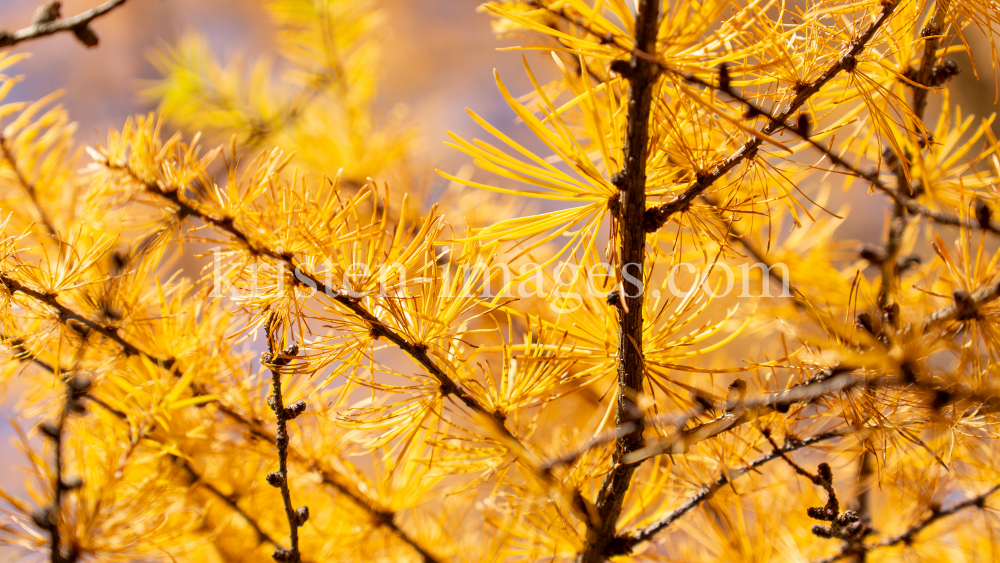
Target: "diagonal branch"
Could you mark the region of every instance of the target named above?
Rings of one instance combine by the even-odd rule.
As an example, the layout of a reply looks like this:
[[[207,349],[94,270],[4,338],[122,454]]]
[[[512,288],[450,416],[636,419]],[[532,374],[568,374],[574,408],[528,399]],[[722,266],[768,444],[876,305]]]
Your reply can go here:
[[[439,559],[426,547],[422,545],[399,526],[394,513],[379,506],[378,503],[350,485],[350,480],[335,470],[318,468],[323,482],[332,487],[360,507],[368,511],[373,516],[372,521],[378,526],[383,526],[390,530],[419,554],[425,563],[440,563]],[[54,308],[59,314],[59,321],[75,320],[108,338],[117,344],[129,355],[144,354],[167,369],[176,362],[172,359],[157,358],[140,350],[120,336],[117,329],[110,328],[91,321],[75,311],[61,304],[52,296],[32,289],[4,274],[0,274],[0,283],[5,284],[10,291],[20,291],[40,302]],[[257,425],[219,401],[212,401],[224,415],[246,429],[249,433],[257,438],[271,443],[275,443],[276,437],[266,432]],[[4,337],[0,339],[16,353],[16,358],[27,359],[49,371],[54,370],[49,364],[26,349],[21,339],[9,339]],[[289,453],[299,462],[312,466],[316,465],[315,460],[310,460],[289,448]],[[124,414],[96,398],[92,397],[108,410],[123,418]],[[196,390],[195,395],[204,394]],[[270,542],[277,546],[277,542]]]
[[[109,169],[125,175],[149,194],[166,200],[176,207],[176,213],[182,217],[197,217],[220,232],[232,237],[258,256],[263,256],[284,266],[296,273],[291,282],[322,293],[366,323],[374,335],[390,341],[426,369],[431,376],[438,381],[442,396],[454,396],[471,411],[480,425],[491,431],[504,447],[514,455],[528,471],[544,484],[569,500],[573,509],[582,520],[589,522],[594,519],[591,506],[576,489],[568,490],[550,474],[540,470],[538,456],[507,429],[505,425],[506,419],[502,414],[488,409],[432,359],[426,346],[412,342],[379,319],[346,292],[332,287],[302,267],[293,255],[281,253],[255,242],[230,218],[219,218],[200,209],[196,202],[189,201],[183,194],[181,189],[166,189],[154,182],[146,182],[126,166],[115,166],[104,160],[103,165]]]
[[[771,461],[801,448],[813,446],[821,442],[842,437],[844,433],[836,432],[827,432],[802,440],[794,440],[790,439],[779,449],[775,449],[754,460],[745,466],[724,472],[713,482],[705,486],[701,490],[679,506],[652,523],[630,534],[617,535],[615,543],[616,551],[612,555],[627,555],[637,544],[647,541],[660,532],[668,528],[682,517],[696,508],[709,499],[719,490],[739,477],[751,472]]]
[[[916,535],[937,521],[956,514],[968,508],[975,507],[984,510],[986,499],[1000,489],[1000,483],[988,489],[983,493],[948,508],[935,511],[928,517],[909,528],[901,534],[883,540],[875,544],[862,546],[857,548],[846,547],[836,554],[812,563],[833,563],[845,558],[858,555],[858,549],[862,549],[865,553],[875,550],[893,546],[901,543],[908,544],[913,542]]]
[[[123,5],[128,0],[110,0],[99,6],[70,18],[45,21],[35,21],[29,26],[15,32],[11,32],[0,30],[0,48],[12,46],[22,42],[31,40],[63,32],[73,32],[76,37],[88,47],[96,46],[98,40],[96,35],[89,26],[92,21]],[[58,10],[58,2],[55,2],[56,6],[52,7],[53,3],[43,4],[42,9],[48,8]]]
[[[897,2],[885,2],[880,16],[856,39],[849,43],[847,51],[816,80],[798,89],[795,97],[760,131],[764,135],[770,135],[776,132],[817,92],[843,70],[853,68],[857,62],[857,56],[861,54],[878,31],[892,15],[898,4]],[[647,230],[652,232],[660,229],[674,213],[687,209],[694,199],[733,168],[746,159],[755,156],[763,142],[761,137],[756,136],[710,171],[699,175],[694,183],[675,199],[651,208],[647,211],[646,222]]]
[[[427,370],[429,374],[439,382],[441,394],[454,396],[491,426],[500,436],[507,446],[523,454],[529,450],[505,428],[503,417],[485,407],[431,358],[425,346],[411,342],[383,322],[345,292],[334,288],[304,269],[292,256],[253,242],[249,236],[229,218],[218,218],[200,209],[195,202],[189,201],[179,189],[171,191],[153,183],[147,183],[127,167],[115,166],[105,160],[102,164],[110,170],[126,175],[130,181],[136,183],[148,193],[165,200],[174,205],[178,214],[185,217],[197,217],[220,232],[227,234],[246,246],[253,253],[284,265],[296,273],[293,283],[301,284],[324,294],[366,323],[375,335],[384,338],[394,344]]]

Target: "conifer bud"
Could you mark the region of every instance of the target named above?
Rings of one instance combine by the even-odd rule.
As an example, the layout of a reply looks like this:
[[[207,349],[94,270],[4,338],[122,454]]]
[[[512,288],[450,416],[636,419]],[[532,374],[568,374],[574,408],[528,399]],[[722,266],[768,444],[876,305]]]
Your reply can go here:
[[[833,479],[831,467],[826,463],[821,463],[818,467],[818,475],[822,482],[827,484],[831,484]]]
[[[59,440],[61,432],[59,427],[47,422],[43,422],[38,427],[41,432],[50,439]]]
[[[960,73],[960,70],[956,62],[951,60],[947,60],[938,65],[934,66],[928,81],[930,86],[939,86],[945,83],[952,78]]]
[[[299,400],[284,409],[284,415],[287,420],[292,420],[296,418],[306,410],[306,404],[303,400]]]
[[[859,256],[874,266],[881,265],[885,259],[885,252],[882,248],[867,244],[862,246],[859,252]]]
[[[807,113],[799,113],[797,120],[797,129],[799,133],[802,137],[807,138],[810,136],[812,128],[812,121],[810,115]]]
[[[46,508],[44,509],[39,509],[31,514],[32,519],[38,527],[44,530],[51,530],[55,524],[53,520],[53,513],[51,509]]]
[[[308,521],[309,517],[309,510],[307,506],[302,506],[295,510],[295,515],[297,526],[301,527]]]
[[[62,485],[65,489],[70,490],[74,490],[82,487],[83,483],[82,478],[75,476],[65,477],[62,480]]]
[[[610,70],[618,74],[625,79],[629,79],[633,73],[633,68],[630,61],[622,59],[617,59],[611,63]]]
[[[91,48],[97,46],[99,42],[99,38],[89,25],[84,24],[73,28],[73,32],[76,38],[88,48]]]
[[[975,317],[977,313],[976,305],[969,294],[965,291],[960,289],[953,292],[953,296],[957,310],[956,318],[961,321],[971,319]]]
[[[826,526],[817,525],[812,528],[812,533],[817,536],[821,538],[827,539],[831,539],[834,537],[831,528]]]
[[[720,90],[728,93],[731,92],[731,79],[728,68],[729,68],[729,63],[725,62],[720,65],[719,72],[719,78],[718,78]]]
[[[68,385],[71,391],[74,396],[80,396],[90,389],[92,383],[91,379],[85,376],[78,375],[74,376],[68,381]]]
[[[992,211],[983,200],[976,200],[975,213],[977,221],[980,227],[987,230],[990,226]]]
[[[619,306],[621,301],[620,298],[620,294],[617,289],[610,292],[606,297],[606,301],[609,306]]]
[[[285,478],[281,473],[277,472],[271,472],[266,475],[266,479],[267,483],[273,487],[278,488],[285,484]]]
[[[278,548],[273,552],[272,556],[275,561],[279,563],[292,563],[294,560],[292,551],[282,548]]]
[[[952,395],[950,392],[943,390],[937,390],[934,395],[931,406],[932,410],[938,411],[942,409],[950,403],[952,399]]]
[[[61,2],[57,1],[50,1],[44,3],[37,8],[33,16],[32,23],[34,25],[44,24],[54,22],[61,17]]]
[[[856,326],[863,329],[869,333],[874,335],[875,333],[874,327],[871,315],[868,313],[862,313],[857,316]]]

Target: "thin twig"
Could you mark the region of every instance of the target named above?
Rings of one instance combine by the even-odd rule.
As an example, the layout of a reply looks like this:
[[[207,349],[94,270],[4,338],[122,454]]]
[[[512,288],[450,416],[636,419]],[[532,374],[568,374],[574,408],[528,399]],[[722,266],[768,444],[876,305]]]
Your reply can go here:
[[[67,31],[74,33],[80,41],[89,47],[97,46],[97,36],[89,26],[92,21],[100,17],[124,4],[128,0],[110,0],[103,4],[73,17],[51,21],[34,22],[29,26],[14,32],[0,30],[0,48],[12,46],[19,43]]]
[[[275,353],[274,341],[275,335],[275,328],[270,322],[267,329],[268,352],[261,355],[261,364],[270,369],[272,376],[272,394],[268,399],[268,403],[276,415],[277,423],[277,431],[274,443],[278,451],[279,465],[278,472],[267,473],[266,479],[269,484],[280,489],[286,516],[290,530],[290,549],[277,548],[272,555],[275,561],[282,563],[300,563],[301,558],[298,539],[298,528],[307,521],[309,513],[306,505],[295,509],[291,499],[287,463],[289,439],[287,423],[303,412],[306,405],[302,400],[287,408],[283,404],[280,369],[288,364],[298,352],[298,347],[293,344],[279,353]]]
[[[704,486],[701,490],[679,506],[656,521],[632,533],[618,535],[615,540],[615,552],[611,555],[624,555],[630,553],[637,544],[647,541],[708,500],[719,490],[739,477],[746,474],[787,453],[825,441],[842,437],[844,433],[838,432],[827,432],[802,440],[788,439],[783,447],[763,455],[743,467],[729,470],[724,472],[714,481],[708,485]]]
[[[935,522],[958,513],[968,508],[973,507],[981,509],[985,508],[986,499],[1000,489],[1000,484],[993,486],[983,493],[946,509],[934,511],[930,516],[915,524],[899,535],[887,538],[877,543],[863,546],[859,548],[846,547],[836,554],[813,562],[814,563],[832,563],[858,554],[858,549],[862,549],[866,552],[893,546],[901,543],[910,544],[915,540],[915,536]]]
[[[760,132],[764,135],[770,135],[776,132],[817,92],[843,70],[853,68],[857,62],[857,56],[861,54],[878,31],[890,18],[899,2],[888,2],[883,4],[882,12],[867,30],[849,44],[847,51],[816,80],[797,89],[797,94],[782,111],[777,114]],[[681,194],[673,200],[651,208],[647,212],[646,224],[649,231],[659,230],[674,213],[688,208],[692,201],[716,181],[745,159],[755,156],[763,142],[762,137],[756,136],[710,171],[697,176],[696,181]],[[653,58],[646,53],[642,53],[647,57]]]

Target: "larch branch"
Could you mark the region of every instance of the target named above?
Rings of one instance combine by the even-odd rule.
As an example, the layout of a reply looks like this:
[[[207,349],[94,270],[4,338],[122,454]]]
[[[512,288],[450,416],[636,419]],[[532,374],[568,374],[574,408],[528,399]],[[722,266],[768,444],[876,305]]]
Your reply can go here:
[[[644,279],[646,234],[643,223],[646,212],[646,189],[649,125],[654,89],[659,75],[655,65],[634,54],[630,62],[628,107],[623,155],[624,167],[611,178],[620,191],[618,200],[620,243],[619,252],[621,305],[618,309],[619,322],[617,371],[618,381],[616,423],[618,427],[631,423],[634,431],[616,438],[612,470],[605,477],[596,502],[597,521],[587,523],[586,544],[578,559],[579,563],[597,563],[607,560],[609,543],[615,538],[617,522],[637,464],[622,462],[626,456],[642,446],[643,422],[635,401],[643,389],[644,365],[642,347],[644,287],[627,287],[624,280],[630,267],[637,269],[638,280]],[[635,46],[639,52],[655,52],[660,12],[660,0],[639,0],[637,8]]]
[[[856,65],[857,59],[884,24],[889,20],[897,6],[897,2],[883,3],[882,12],[866,31],[850,43],[847,51],[816,80],[798,89],[796,96],[760,131],[765,135],[771,136],[790,119],[800,107],[843,70],[851,68]],[[694,184],[689,187],[675,199],[651,208],[647,212],[647,230],[654,231],[662,227],[673,214],[687,208],[693,200],[719,179],[744,160],[756,155],[763,141],[760,137],[755,137],[710,171],[698,176]]]
[[[89,48],[97,45],[97,36],[89,26],[92,21],[123,5],[128,0],[110,0],[92,9],[69,18],[34,22],[29,26],[14,32],[0,30],[0,48],[12,46],[22,42],[44,37],[62,32],[72,32],[83,43]]]

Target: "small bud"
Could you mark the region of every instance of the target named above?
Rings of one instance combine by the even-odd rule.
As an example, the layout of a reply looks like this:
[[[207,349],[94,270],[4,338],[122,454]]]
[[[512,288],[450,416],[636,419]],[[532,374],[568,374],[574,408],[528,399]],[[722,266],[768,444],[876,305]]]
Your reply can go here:
[[[826,511],[826,507],[811,507],[807,509],[807,515],[814,519],[823,521],[827,520]]]
[[[281,473],[277,472],[271,472],[266,475],[266,480],[268,484],[276,488],[281,487],[285,482],[285,478]]]
[[[92,385],[92,380],[86,376],[76,375],[71,378],[68,382],[68,385],[72,393],[76,396],[80,396],[90,389]]]
[[[31,514],[32,519],[38,527],[44,530],[51,530],[55,524],[53,521],[53,512],[49,509],[40,509]]]
[[[938,411],[942,409],[950,403],[952,399],[952,395],[950,392],[943,390],[937,390],[934,395],[931,406],[933,410]]]
[[[856,57],[849,55],[843,59],[843,69],[847,72],[852,72],[856,69],[857,65],[857,61]]]
[[[120,250],[115,250],[112,254],[112,258],[113,268],[117,273],[126,268],[129,262],[129,256],[127,253]]]
[[[847,510],[837,519],[838,525],[845,526],[858,522],[860,518],[859,514],[853,510]]]
[[[698,405],[701,410],[705,412],[714,411],[715,406],[710,398],[704,395],[699,392],[696,392],[693,397],[693,399]]]
[[[735,379],[730,385],[728,389],[727,400],[727,412],[732,410],[743,401],[747,393],[747,385],[745,381],[741,379]]]
[[[82,478],[75,476],[68,477],[64,477],[62,480],[62,486],[67,490],[74,490],[82,487],[83,483]]]
[[[609,306],[619,306],[621,302],[619,290],[613,290],[606,296],[606,301]]]
[[[925,149],[929,145],[934,143],[934,137],[932,133],[928,132],[922,132],[918,133],[919,137],[918,141],[918,145],[921,149]]]
[[[897,262],[897,268],[900,273],[920,264],[922,260],[917,256],[909,256]]]
[[[61,432],[60,428],[48,422],[44,422],[38,425],[39,430],[46,436],[51,439],[56,440],[60,439]]]
[[[856,322],[856,326],[863,329],[873,335],[875,334],[874,326],[871,315],[868,313],[862,313],[857,316]]]
[[[625,79],[629,79],[632,75],[634,69],[630,61],[621,59],[617,59],[611,63],[610,70],[618,74]]]
[[[42,4],[38,7],[33,16],[32,23],[34,25],[44,24],[53,22],[57,20],[61,17],[61,2],[57,1],[50,1]]]
[[[831,529],[826,526],[817,525],[812,528],[812,533],[817,536],[821,538],[827,539],[831,539],[834,537]]]
[[[830,466],[826,463],[822,463],[818,465],[818,475],[823,482],[828,483],[832,483],[833,478],[832,474],[832,470]]]
[[[881,265],[884,261],[886,257],[884,249],[870,244],[864,244],[859,251],[859,256],[871,264],[875,266]]]
[[[292,420],[296,418],[305,411],[306,407],[306,403],[300,399],[288,407],[285,408],[284,413],[286,420]]]
[[[960,73],[960,69],[955,61],[947,60],[938,65],[934,66],[928,81],[930,86],[939,86],[945,83]]]
[[[731,91],[731,78],[729,72],[729,63],[725,62],[720,65],[718,83],[719,81],[719,89],[727,93]]]
[[[99,42],[99,38],[89,25],[84,24],[73,28],[72,30],[76,38],[88,48],[91,48],[97,46]]]
[[[309,510],[307,506],[302,506],[295,510],[295,514],[296,522],[297,526],[301,527],[308,521],[309,517]]]
[[[953,296],[957,310],[956,318],[961,321],[972,319],[977,315],[976,305],[967,292],[960,289],[953,292]]]
[[[893,326],[898,329],[900,328],[900,307],[898,303],[894,303],[885,307],[884,308],[884,316],[886,321]]]
[[[277,400],[275,396],[273,395],[269,395],[267,399],[267,403],[268,405],[272,410],[272,411],[276,410],[277,404]]]
[[[279,563],[292,563],[294,560],[292,551],[282,548],[278,548],[273,552],[272,556],[275,561]]]
[[[990,226],[990,222],[992,213],[990,208],[981,200],[977,200],[976,203],[975,213],[977,221],[980,227],[987,230]]]
[[[812,121],[810,115],[807,113],[799,113],[797,120],[797,129],[800,135],[806,138],[810,136],[812,128]]]
[[[77,414],[81,414],[86,412],[86,408],[82,402],[76,398],[72,398],[69,402],[68,405],[71,412]]]

